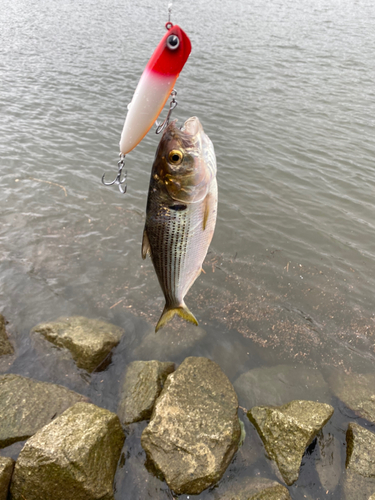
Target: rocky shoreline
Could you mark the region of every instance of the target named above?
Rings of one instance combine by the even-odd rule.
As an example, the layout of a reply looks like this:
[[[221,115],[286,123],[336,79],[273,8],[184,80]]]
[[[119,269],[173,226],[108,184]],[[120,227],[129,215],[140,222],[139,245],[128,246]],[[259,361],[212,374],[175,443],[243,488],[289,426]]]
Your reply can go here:
[[[124,441],[133,426],[142,426],[142,432],[137,438],[148,459],[140,466],[152,472],[157,481],[165,481],[173,494],[197,495],[218,483],[235,457],[250,453],[254,445],[245,433],[242,419],[248,418],[261,440],[264,456],[274,464],[275,479],[264,477],[244,477],[238,482],[227,482],[220,495],[211,497],[220,500],[286,500],[292,498],[290,487],[297,481],[306,449],[316,444],[320,449],[320,459],[316,467],[321,483],[330,493],[340,486],[344,500],[375,500],[375,433],[367,428],[375,424],[375,378],[374,373],[332,377],[327,383],[318,371],[289,365],[253,369],[240,375],[232,385],[226,375],[216,363],[204,357],[188,356],[177,367],[174,361],[151,359],[152,351],[160,358],[163,351],[154,338],[144,342],[148,361],[136,360],[124,367],[116,412],[95,405],[85,396],[62,386],[8,373],[0,376],[0,500],[64,500],[69,497],[78,500],[113,500],[115,474],[124,464]],[[108,365],[113,351],[125,333],[121,328],[106,322],[79,317],[69,317],[38,325],[31,330],[31,337],[40,350],[58,349],[62,356],[71,357],[79,368],[91,373]],[[337,441],[328,438],[323,429],[333,416],[332,395],[360,418],[348,423],[346,431],[346,463],[340,460],[340,450]],[[4,319],[0,314],[0,358],[6,359],[15,352],[7,336]],[[15,443],[22,445],[16,461],[1,454]],[[196,329],[197,338],[204,337],[204,330]],[[190,339],[181,342],[189,345]]]

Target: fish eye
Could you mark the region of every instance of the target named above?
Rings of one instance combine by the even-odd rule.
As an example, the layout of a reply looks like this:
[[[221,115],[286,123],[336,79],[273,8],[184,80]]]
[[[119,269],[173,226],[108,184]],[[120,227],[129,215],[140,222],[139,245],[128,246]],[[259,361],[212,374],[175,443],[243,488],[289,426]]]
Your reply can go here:
[[[177,150],[171,150],[168,155],[169,162],[174,165],[178,165],[182,162],[183,158],[183,153],[179,150],[175,149]]]
[[[170,35],[167,39],[166,43],[167,47],[171,50],[175,50],[179,47],[180,41],[177,35]]]

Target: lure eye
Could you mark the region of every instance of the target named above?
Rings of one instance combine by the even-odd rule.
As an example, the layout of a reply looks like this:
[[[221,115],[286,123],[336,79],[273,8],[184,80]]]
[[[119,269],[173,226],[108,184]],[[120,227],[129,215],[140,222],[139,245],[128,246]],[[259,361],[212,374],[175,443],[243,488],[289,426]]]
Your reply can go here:
[[[171,50],[175,50],[179,47],[180,41],[177,35],[170,35],[167,39],[166,43],[167,47]]]
[[[179,150],[171,150],[168,155],[169,161],[172,165],[176,166],[180,164],[182,162],[183,158],[183,153]]]

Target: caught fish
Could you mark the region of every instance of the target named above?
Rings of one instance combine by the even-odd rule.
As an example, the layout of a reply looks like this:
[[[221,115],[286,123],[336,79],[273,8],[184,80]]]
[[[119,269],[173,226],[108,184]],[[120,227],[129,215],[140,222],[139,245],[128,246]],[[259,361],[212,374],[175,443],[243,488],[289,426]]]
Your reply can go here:
[[[169,28],[157,47],[147,65],[136,88],[133,98],[128,107],[128,111],[120,139],[120,152],[124,156],[137,146],[153,125],[164,106],[184,65],[188,58],[191,51],[191,44],[189,38],[179,26],[170,24]]]
[[[216,159],[212,142],[204,132],[198,117],[190,117],[179,130],[175,121],[171,122],[165,130],[158,147],[152,169],[148,197],[142,247],[143,260],[150,254],[166,303],[162,314],[156,326],[156,332],[177,314],[184,319],[198,325],[197,321],[184,302],[184,297],[202,270],[202,265],[214,233],[217,211]]]

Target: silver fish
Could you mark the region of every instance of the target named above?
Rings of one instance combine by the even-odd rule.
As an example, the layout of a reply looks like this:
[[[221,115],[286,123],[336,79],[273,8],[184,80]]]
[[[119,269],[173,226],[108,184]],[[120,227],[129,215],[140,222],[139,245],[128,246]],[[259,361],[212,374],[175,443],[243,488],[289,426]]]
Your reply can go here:
[[[170,123],[164,132],[158,147],[152,169],[148,197],[142,247],[143,260],[150,254],[166,303],[162,314],[156,326],[156,332],[177,314],[186,320],[198,325],[197,320],[184,303],[184,297],[202,270],[202,265],[214,233],[217,211],[216,159],[212,142],[204,132],[198,117],[190,117],[179,130],[175,121]]]

